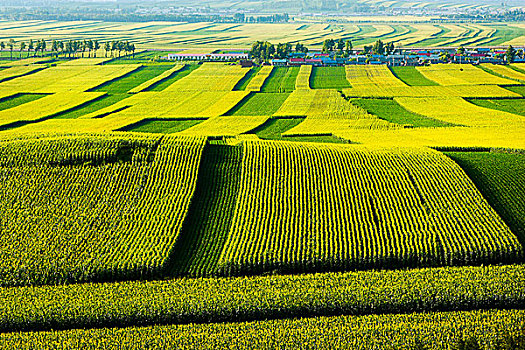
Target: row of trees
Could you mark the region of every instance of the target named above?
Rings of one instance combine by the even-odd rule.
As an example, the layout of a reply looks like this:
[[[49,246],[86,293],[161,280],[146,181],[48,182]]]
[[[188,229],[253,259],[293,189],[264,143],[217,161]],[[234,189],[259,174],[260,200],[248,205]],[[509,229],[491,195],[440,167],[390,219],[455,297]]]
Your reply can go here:
[[[310,50],[303,44],[297,43],[294,48],[291,43],[280,43],[275,45],[267,41],[257,41],[252,46],[250,53],[252,57],[262,60],[267,60],[271,58],[277,58],[282,59],[288,57],[292,52],[301,53],[306,53]],[[337,39],[339,40],[327,39],[323,43],[322,53],[334,53],[334,57],[339,57],[348,58],[352,53],[353,45],[351,40]],[[368,46],[364,46],[364,54],[374,54],[387,55],[393,53],[395,49],[394,43],[392,42],[384,44],[381,40],[377,40],[374,45]]]
[[[275,58],[282,59],[286,58],[294,50],[292,44],[288,43],[280,43],[275,45],[267,41],[256,41],[252,46],[250,53],[251,56],[257,59],[263,60],[267,60],[271,58]],[[308,53],[308,48],[300,43],[295,44],[295,52],[302,53]]]
[[[105,57],[114,57],[118,54],[119,58],[123,52],[127,55],[131,53],[135,53],[136,49],[135,44],[125,41],[109,41],[101,44],[98,40],[67,40],[69,41],[51,40],[51,53],[57,57],[61,54],[68,57],[74,56],[80,53],[83,58],[87,53],[87,57],[96,57],[98,49],[104,48],[105,53]],[[26,57],[36,57],[40,52],[40,56],[44,56],[47,51],[48,45],[44,39],[34,41],[32,38],[27,44],[25,41],[16,42],[14,39],[10,39],[6,42],[0,42],[0,48],[3,52],[7,48],[11,53],[10,57],[13,58],[13,54],[15,50],[19,52],[19,58],[22,58],[24,52],[26,52]]]

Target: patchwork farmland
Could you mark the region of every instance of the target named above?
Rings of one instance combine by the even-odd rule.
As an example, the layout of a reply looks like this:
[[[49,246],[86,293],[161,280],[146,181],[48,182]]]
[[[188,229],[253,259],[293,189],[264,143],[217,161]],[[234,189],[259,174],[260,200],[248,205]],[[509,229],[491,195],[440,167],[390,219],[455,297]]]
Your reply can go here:
[[[0,60],[0,283],[0,348],[51,348],[138,348],[433,349],[523,349],[525,333],[525,87],[520,64],[497,65],[443,64],[415,67],[389,67],[385,65],[351,65],[335,67],[255,66],[213,62],[174,62],[140,59],[156,53],[144,50],[135,57]],[[170,32],[170,26],[137,26],[136,39],[153,48],[193,40]],[[1,23],[0,36],[18,29],[21,36],[52,29],[53,23],[32,22],[21,29]],[[118,25],[104,29],[105,23],[89,22],[82,30],[121,36]],[[78,24],[70,23],[67,29],[56,27],[54,35],[74,35]],[[200,24],[177,24],[198,36]],[[240,47],[252,39],[233,39],[226,44]],[[416,38],[403,33],[409,45],[418,45]],[[397,33],[377,26],[386,36]]]

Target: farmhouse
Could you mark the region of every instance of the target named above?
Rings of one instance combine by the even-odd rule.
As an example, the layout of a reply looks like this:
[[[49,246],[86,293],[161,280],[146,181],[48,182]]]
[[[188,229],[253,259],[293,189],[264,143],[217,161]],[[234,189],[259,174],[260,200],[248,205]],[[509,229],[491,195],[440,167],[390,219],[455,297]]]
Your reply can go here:
[[[195,54],[191,53],[176,53],[174,54],[168,54],[167,58],[170,60],[185,61],[228,61],[245,60],[249,58],[249,54],[245,53],[199,53]]]

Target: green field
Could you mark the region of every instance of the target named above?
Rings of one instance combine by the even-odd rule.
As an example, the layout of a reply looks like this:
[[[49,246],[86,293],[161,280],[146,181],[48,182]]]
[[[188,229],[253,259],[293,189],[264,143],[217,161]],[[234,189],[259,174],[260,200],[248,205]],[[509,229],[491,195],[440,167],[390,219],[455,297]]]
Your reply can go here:
[[[143,66],[137,70],[134,71],[125,76],[118,79],[105,84],[101,86],[93,91],[102,91],[110,93],[125,93],[148,80],[149,80],[173,67],[170,65],[150,65],[148,66]]]
[[[525,99],[496,99],[492,100],[488,99],[470,99],[469,102],[479,106],[494,109],[525,116]]]
[[[130,95],[123,93],[113,93],[104,96],[96,100],[56,115],[52,118],[61,119],[75,119],[87,114],[91,113],[110,106],[126,98],[130,97]]]
[[[147,91],[161,91],[177,81],[185,77],[191,73],[193,71],[199,68],[199,65],[195,65],[191,64],[192,65],[187,65],[182,69],[178,71],[166,79],[161,81],[145,90]]]
[[[310,79],[310,87],[313,89],[336,89],[340,90],[344,88],[348,88],[351,87],[349,82],[347,81],[344,67],[314,67],[311,74]]]
[[[5,98],[0,100],[0,110],[4,110],[12,108],[29,102],[37,100],[47,95],[45,94],[16,94],[16,95]]]
[[[436,86],[440,84],[426,78],[414,67],[410,66],[395,66],[390,68],[394,75],[403,81],[410,86]]]
[[[268,79],[265,82],[261,90],[263,92],[270,92],[274,93],[283,92],[290,92],[295,90],[295,83],[297,76],[299,72],[299,67],[274,67],[274,68]]]
[[[438,120],[430,118],[410,112],[401,106],[396,101],[389,99],[354,99],[350,101],[356,105],[381,118],[390,122],[403,125],[410,125],[414,127],[449,127],[451,124]]]
[[[266,115],[272,115],[280,108],[282,104],[288,97],[290,93],[252,93],[226,114],[225,115],[251,116]]]
[[[128,131],[150,133],[166,133],[164,134],[176,133],[182,131],[198,124],[199,124],[205,120],[199,119],[191,119],[185,120],[181,119],[171,120],[151,119],[147,119],[138,123],[122,128],[122,131]]]
[[[240,91],[244,91],[254,76],[259,72],[260,68],[261,67],[254,67],[249,70],[249,71],[237,84],[234,88],[233,90]]]
[[[457,162],[470,177],[485,197],[518,237],[523,244],[525,244],[525,213],[523,210],[523,204],[525,200],[525,185],[522,180],[525,175],[525,154],[518,154],[493,152],[489,153],[485,152],[446,152],[447,155]]]

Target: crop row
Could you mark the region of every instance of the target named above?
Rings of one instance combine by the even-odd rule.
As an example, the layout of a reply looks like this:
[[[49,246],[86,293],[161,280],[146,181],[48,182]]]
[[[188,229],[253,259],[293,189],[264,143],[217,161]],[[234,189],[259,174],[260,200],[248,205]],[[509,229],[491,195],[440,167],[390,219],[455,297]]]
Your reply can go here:
[[[312,66],[308,65],[302,65],[297,76],[295,86],[296,90],[310,89],[310,76],[312,72]]]
[[[259,71],[251,80],[246,87],[245,91],[259,92],[266,81],[272,72],[272,71],[274,67],[272,66],[263,66]]]
[[[238,202],[228,240],[219,261],[221,272],[227,275],[273,271],[309,271],[313,270],[405,266],[469,264],[494,261],[514,261],[522,256],[522,248],[516,237],[489,205],[458,165],[438,152],[422,149],[364,149],[360,147],[293,144],[278,141],[244,142],[244,165]]]
[[[521,265],[429,268],[406,270],[362,271],[358,272],[265,276],[234,278],[188,278],[153,281],[136,281],[96,284],[89,283],[76,285],[0,288],[0,332],[16,331],[145,325],[160,324],[261,320],[274,318],[343,315],[356,315],[442,311],[455,311],[494,308],[519,308],[525,301],[525,295],[521,287],[525,282],[525,267]],[[199,237],[211,245],[204,244],[207,248],[197,260],[206,262],[206,252],[215,251],[213,237]],[[203,234],[201,225],[197,234]],[[189,268],[207,267],[200,265]]]
[[[195,185],[200,156],[204,140],[166,137],[161,141],[157,138],[121,139],[101,136],[97,137],[72,138],[9,142],[2,145],[1,152],[2,158],[0,194],[2,205],[0,209],[1,239],[0,285],[42,284],[132,277],[158,274],[180,231]]]
[[[32,349],[80,348],[85,349],[172,349],[347,349],[397,349],[402,350],[425,349],[433,350],[466,349],[492,350],[497,349],[522,349],[524,339],[523,332],[525,312],[521,310],[488,310],[484,311],[361,316],[344,316],[275,320],[240,323],[223,323],[176,325],[128,328],[114,328],[26,333],[12,333],[0,335],[0,346],[5,348]]]

